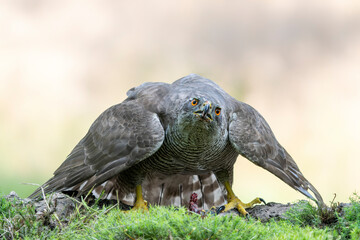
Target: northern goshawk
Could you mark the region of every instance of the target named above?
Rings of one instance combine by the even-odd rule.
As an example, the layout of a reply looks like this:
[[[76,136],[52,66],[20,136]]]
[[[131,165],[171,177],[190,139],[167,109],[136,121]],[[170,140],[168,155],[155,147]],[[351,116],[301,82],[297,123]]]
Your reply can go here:
[[[50,179],[32,194],[31,198],[38,197],[43,189],[45,193],[57,191],[70,192],[76,196],[85,195],[91,191],[94,196],[106,199],[116,199],[137,209],[148,209],[145,200],[152,204],[165,205],[187,205],[192,193],[197,193],[200,207],[207,208],[224,204],[226,197],[228,202],[225,206],[225,211],[235,207],[245,216],[245,209],[263,200],[258,198],[247,204],[240,201],[232,190],[234,164],[239,154],[272,173],[293,188],[308,197],[323,204],[322,197],[311,183],[305,178],[292,158],[278,142],[269,126],[264,119],[254,108],[233,98],[212,81],[195,74],[191,74],[172,83],[145,83],[128,91],[127,98],[122,103],[112,106],[101,114],[94,122],[85,136],[76,146]],[[310,194],[309,190],[314,194],[315,198]]]

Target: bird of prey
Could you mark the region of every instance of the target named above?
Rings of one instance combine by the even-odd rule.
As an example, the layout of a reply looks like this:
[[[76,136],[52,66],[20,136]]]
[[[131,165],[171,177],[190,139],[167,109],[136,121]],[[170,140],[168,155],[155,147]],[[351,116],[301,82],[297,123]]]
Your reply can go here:
[[[128,91],[124,101],[107,109],[96,119],[83,139],[78,143],[58,169],[54,172],[54,176],[33,193],[30,198],[40,197],[42,190],[46,193],[60,191],[79,196],[85,195],[91,192],[94,196],[106,199],[116,199],[126,204],[134,205],[134,209],[147,209],[147,203],[163,205],[187,205],[192,193],[198,193],[198,206],[206,209],[213,205],[225,204],[225,212],[236,207],[242,215],[247,213],[245,209],[262,202],[262,198],[256,198],[249,203],[244,203],[237,198],[232,189],[234,164],[239,154],[275,175],[291,187],[319,203],[323,203],[322,197],[312,184],[304,177],[294,160],[279,143],[264,118],[252,107],[233,98],[212,81],[195,74],[191,74],[170,84],[157,82],[143,84]]]

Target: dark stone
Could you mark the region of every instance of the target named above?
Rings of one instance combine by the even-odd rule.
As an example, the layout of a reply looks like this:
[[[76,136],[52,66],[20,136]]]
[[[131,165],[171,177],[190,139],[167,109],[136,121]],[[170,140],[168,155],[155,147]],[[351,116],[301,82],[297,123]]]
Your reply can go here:
[[[263,222],[266,222],[273,218],[276,220],[285,219],[286,219],[285,214],[289,209],[295,206],[295,204],[289,204],[291,203],[284,204],[271,202],[264,205],[257,205],[252,208],[248,209],[247,210],[247,211],[251,217],[258,219]]]

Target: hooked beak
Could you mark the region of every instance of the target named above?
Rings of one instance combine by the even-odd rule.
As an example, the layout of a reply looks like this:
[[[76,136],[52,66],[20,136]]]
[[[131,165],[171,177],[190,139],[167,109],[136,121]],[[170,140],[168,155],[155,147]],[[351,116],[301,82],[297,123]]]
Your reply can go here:
[[[208,121],[212,121],[213,119],[213,118],[209,112],[210,112],[211,107],[211,103],[207,101],[205,102],[204,102],[202,106],[201,106],[199,110],[195,111],[194,114],[195,114],[200,117],[201,117],[201,119]]]

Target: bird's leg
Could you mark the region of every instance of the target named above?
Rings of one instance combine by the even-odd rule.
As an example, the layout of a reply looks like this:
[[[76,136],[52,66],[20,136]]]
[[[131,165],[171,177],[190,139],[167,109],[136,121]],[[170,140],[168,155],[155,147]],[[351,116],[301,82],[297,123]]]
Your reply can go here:
[[[260,198],[256,198],[250,202],[248,203],[243,203],[240,199],[236,197],[228,181],[226,181],[224,185],[227,191],[227,199],[228,203],[225,205],[225,209],[222,211],[228,211],[234,208],[236,208],[242,215],[247,216],[248,214],[246,210],[244,209],[249,208],[256,204],[262,203],[262,202],[266,204],[264,200]]]
[[[132,209],[130,210],[137,210],[142,209],[140,210],[148,211],[147,203],[143,198],[142,193],[142,189],[141,185],[137,185],[136,188],[136,201]]]

